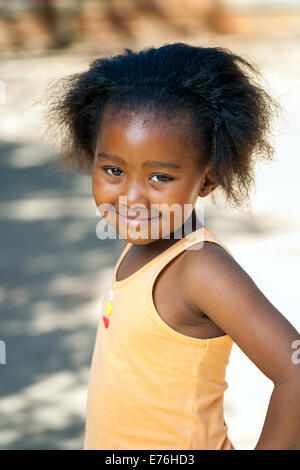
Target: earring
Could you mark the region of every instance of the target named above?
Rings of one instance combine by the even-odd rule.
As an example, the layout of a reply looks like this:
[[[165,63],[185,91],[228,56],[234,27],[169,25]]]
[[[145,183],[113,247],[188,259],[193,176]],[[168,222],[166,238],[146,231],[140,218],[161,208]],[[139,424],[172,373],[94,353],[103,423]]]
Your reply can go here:
[[[203,192],[206,193],[207,193],[207,189],[203,189]]]

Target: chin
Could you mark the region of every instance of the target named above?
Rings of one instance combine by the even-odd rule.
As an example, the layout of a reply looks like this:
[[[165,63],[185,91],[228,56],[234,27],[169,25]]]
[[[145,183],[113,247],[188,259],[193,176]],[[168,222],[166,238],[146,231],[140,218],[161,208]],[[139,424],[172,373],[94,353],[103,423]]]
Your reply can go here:
[[[119,235],[122,239],[126,240],[127,243],[131,243],[137,245],[147,245],[152,243],[156,241],[161,238],[161,234],[159,233],[155,238],[151,238],[151,230],[147,231],[147,230],[139,232],[134,232],[134,237],[130,231],[130,230],[125,231],[123,227],[121,231],[117,230],[117,231]]]
[[[120,224],[117,220],[115,229],[120,237],[128,243],[131,243],[137,245],[147,245],[152,243],[162,238],[162,228],[160,223],[155,222],[152,228],[150,224],[143,224],[138,227],[134,226],[134,227],[127,226],[122,223]]]

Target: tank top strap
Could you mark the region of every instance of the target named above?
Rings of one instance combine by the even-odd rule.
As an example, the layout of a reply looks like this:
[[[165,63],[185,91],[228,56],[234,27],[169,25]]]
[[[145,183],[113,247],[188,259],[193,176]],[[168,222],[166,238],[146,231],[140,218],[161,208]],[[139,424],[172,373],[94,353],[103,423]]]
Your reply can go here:
[[[127,243],[123,249],[123,250],[120,255],[114,268],[112,277],[113,283],[116,279],[117,272],[119,267],[132,245],[132,243]]]
[[[189,249],[193,249],[197,250],[202,248],[204,241],[214,243],[222,247],[228,254],[234,258],[233,254],[214,232],[206,226],[204,226],[199,229],[181,239],[163,252],[156,258],[156,263],[151,264],[150,269],[156,276],[165,265],[166,265],[174,258],[182,252]],[[198,248],[193,248],[196,244]]]
[[[201,245],[206,241],[220,245],[222,247],[233,257],[233,255],[227,247],[213,231],[206,226],[204,226],[199,229],[180,239],[145,265],[135,273],[122,281],[116,281],[116,277],[119,267],[132,245],[132,243],[127,243],[124,248],[115,266],[113,273],[113,284],[120,286],[126,284],[127,280],[139,277],[146,272],[150,273],[158,274],[164,266],[168,264],[175,257],[185,250],[189,249],[193,249],[193,246],[200,243],[200,247],[194,249],[201,249]]]
[[[213,243],[214,243],[222,247],[228,254],[234,258],[234,257],[233,253],[229,250],[225,243],[217,236],[215,232],[206,226],[204,226],[204,228],[203,241],[207,241]],[[189,247],[193,245],[193,244],[189,246]]]

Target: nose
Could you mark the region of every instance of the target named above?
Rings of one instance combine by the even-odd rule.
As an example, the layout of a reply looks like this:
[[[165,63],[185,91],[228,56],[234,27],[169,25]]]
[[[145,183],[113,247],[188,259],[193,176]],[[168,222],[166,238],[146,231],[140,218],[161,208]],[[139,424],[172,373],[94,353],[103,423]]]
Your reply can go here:
[[[117,211],[121,214],[133,219],[138,217],[141,218],[151,218],[151,212],[149,206],[149,201],[145,194],[144,190],[139,183],[133,182],[127,189],[122,196],[124,198],[119,197],[119,203]]]

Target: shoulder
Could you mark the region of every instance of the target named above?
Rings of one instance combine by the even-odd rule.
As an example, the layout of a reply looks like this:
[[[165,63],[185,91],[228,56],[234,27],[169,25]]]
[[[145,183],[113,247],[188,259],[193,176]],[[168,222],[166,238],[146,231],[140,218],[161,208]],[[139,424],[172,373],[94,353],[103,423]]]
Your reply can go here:
[[[204,241],[193,245],[191,249],[186,250],[185,255],[182,261],[181,280],[181,284],[184,296],[191,303],[193,299],[201,302],[201,292],[205,292],[206,300],[210,293],[214,296],[217,292],[221,293],[228,288],[228,283],[234,283],[237,290],[239,281],[243,281],[247,283],[253,282],[251,278],[233,257],[220,245],[216,243],[208,241]],[[205,289],[199,290],[200,286]],[[196,307],[195,303],[192,307]]]
[[[235,259],[220,245],[215,242],[205,241],[193,245],[191,248],[186,250],[182,265],[183,274],[185,277],[192,273],[194,275],[196,270],[199,275],[210,270],[216,275],[215,269],[222,264],[228,268],[235,266],[239,266]]]

